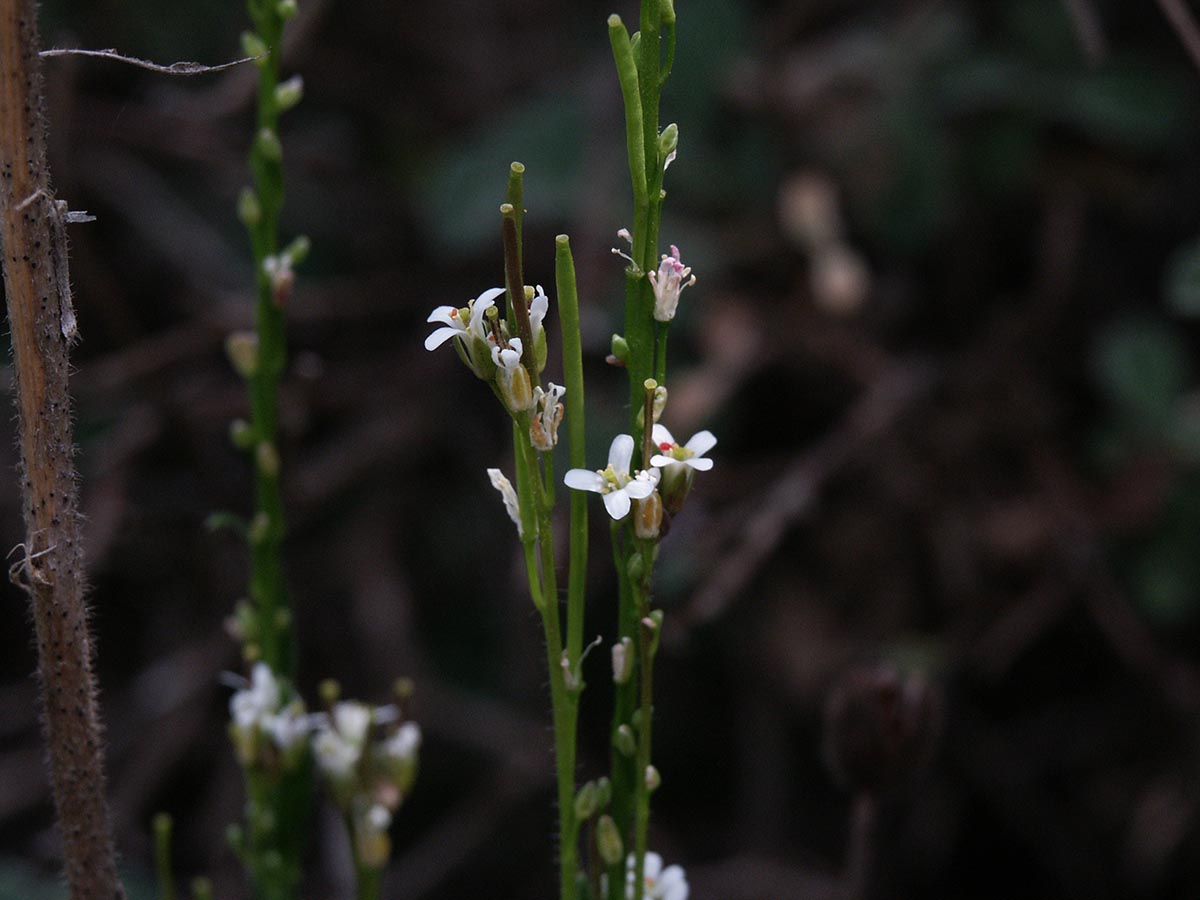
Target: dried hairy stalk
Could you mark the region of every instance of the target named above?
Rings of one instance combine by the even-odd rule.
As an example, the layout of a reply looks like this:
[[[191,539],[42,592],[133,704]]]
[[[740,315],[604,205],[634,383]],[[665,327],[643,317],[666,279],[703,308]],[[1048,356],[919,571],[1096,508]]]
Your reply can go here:
[[[65,252],[55,252],[65,211],[52,197],[46,163],[36,11],[34,0],[0,0],[0,244],[16,378],[25,535],[24,556],[10,572],[29,594],[36,633],[45,735],[51,782],[63,845],[71,900],[112,900],[125,897],[116,872],[102,766],[103,750],[91,660],[92,652],[86,613],[68,379],[68,348],[74,325],[66,287]]]

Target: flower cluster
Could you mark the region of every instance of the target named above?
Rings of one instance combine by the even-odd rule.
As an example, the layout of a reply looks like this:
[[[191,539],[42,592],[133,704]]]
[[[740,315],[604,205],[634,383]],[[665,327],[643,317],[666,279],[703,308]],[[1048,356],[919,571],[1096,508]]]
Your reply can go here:
[[[400,712],[393,706],[374,708],[358,702],[345,701],[335,703],[327,714],[317,715],[312,747],[318,768],[324,776],[335,803],[345,816],[351,830],[356,857],[360,865],[380,869],[390,856],[389,828],[392,816],[405,799],[416,777],[421,737],[419,726],[413,722],[400,722]]]
[[[247,768],[260,768],[270,771],[290,770],[296,767],[304,756],[306,740],[310,730],[310,717],[306,715],[304,705],[298,698],[283,705],[281,686],[266,663],[257,662],[252,669],[250,678],[230,699],[230,736],[240,764]]]
[[[650,468],[634,472],[630,470],[634,446],[633,438],[627,434],[618,435],[611,443],[607,469],[601,470],[571,469],[564,475],[564,484],[573,489],[601,493],[607,511],[614,520],[622,520],[637,503],[634,525],[639,538],[657,538],[663,509],[672,514],[678,512],[691,489],[695,471],[706,471],[712,468],[713,461],[704,455],[718,443],[710,431],[701,431],[680,446],[664,426],[654,423],[652,433],[653,441],[659,452],[650,457]]]
[[[664,868],[662,857],[656,852],[646,852],[644,863],[644,889],[641,895],[646,900],[688,900],[690,890],[684,869],[676,864]],[[628,900],[633,900],[639,895],[636,891],[636,856],[630,853],[626,862],[626,888],[625,895]],[[607,894],[607,877],[602,879],[602,894]]]
[[[438,306],[426,321],[441,324],[424,340],[425,349],[432,350],[451,340],[464,363],[482,380],[494,383],[507,408],[514,413],[530,410],[534,401],[533,387],[530,383],[530,374],[539,375],[546,365],[547,347],[544,320],[548,310],[549,300],[542,287],[525,286],[525,300],[533,346],[528,348],[505,319],[501,318],[495,301],[505,293],[505,288],[491,288],[469,301],[466,307]]]

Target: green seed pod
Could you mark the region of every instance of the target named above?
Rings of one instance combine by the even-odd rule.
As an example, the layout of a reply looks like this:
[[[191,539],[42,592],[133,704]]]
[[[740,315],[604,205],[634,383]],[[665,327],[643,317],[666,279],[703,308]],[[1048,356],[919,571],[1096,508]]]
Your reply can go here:
[[[574,812],[577,821],[584,821],[591,818],[596,812],[598,805],[597,784],[593,781],[589,781],[578,792],[574,801]]]

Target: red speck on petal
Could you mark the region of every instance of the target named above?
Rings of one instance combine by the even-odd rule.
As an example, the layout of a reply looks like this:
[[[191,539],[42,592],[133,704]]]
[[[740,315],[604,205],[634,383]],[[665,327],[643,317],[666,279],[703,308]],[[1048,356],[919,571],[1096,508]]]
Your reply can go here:
[[[664,452],[670,452],[674,447],[673,443],[668,442],[664,442],[659,445],[660,449]]]
[[[452,309],[450,313],[449,314],[451,318],[457,318],[459,314],[457,309]]]

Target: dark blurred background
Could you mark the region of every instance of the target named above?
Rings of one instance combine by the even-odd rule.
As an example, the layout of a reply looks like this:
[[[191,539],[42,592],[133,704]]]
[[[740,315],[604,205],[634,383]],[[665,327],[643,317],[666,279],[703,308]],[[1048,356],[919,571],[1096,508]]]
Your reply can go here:
[[[853,802],[822,761],[823,711],[833,685],[863,665],[917,674],[932,687],[942,719],[929,764],[879,796],[869,893],[892,898],[1196,897],[1200,892],[1200,372],[1200,76],[1158,4],[1095,0],[909,2],[678,0],[679,51],[662,112],[682,130],[662,230],[698,274],[673,327],[668,423],[680,439],[705,426],[717,434],[716,460],[663,545],[657,595],[668,624],[657,680],[655,849],[688,869],[694,900],[832,897],[846,866]],[[285,52],[285,74],[302,73],[307,95],[283,128],[288,187],[284,234],[308,233],[314,245],[289,309],[292,362],[283,397],[290,574],[307,696],[322,677],[338,677],[351,695],[382,703],[394,676],[413,675],[425,741],[420,782],[397,822],[387,898],[549,898],[554,884],[548,710],[539,629],[522,583],[513,532],[483,469],[510,465],[506,416],[449,350],[423,351],[427,312],[501,282],[498,206],[511,159],[527,164],[527,278],[552,284],[553,234],[570,233],[583,295],[590,451],[597,466],[625,418],[624,374],[603,363],[623,308],[615,232],[631,218],[620,104],[603,23],[613,4],[535,0],[382,4],[303,0]],[[115,823],[133,897],[150,898],[149,819],[161,809],[176,816],[179,875],[211,874],[221,899],[246,896],[222,832],[240,814],[241,784],[224,732],[228,694],[217,675],[240,664],[222,624],[245,585],[245,553],[235,537],[204,530],[210,512],[246,510],[251,473],[226,436],[247,401],[221,350],[225,334],[250,323],[248,251],[234,213],[252,121],[253,70],[178,80],[94,59],[47,60],[53,177],[58,194],[99,221],[72,227],[72,267],[82,339],[76,354],[77,432]],[[34,662],[23,595],[6,584],[0,644],[0,898],[62,897],[35,708]],[[41,28],[47,45],[109,47],[159,62],[239,56],[240,4],[46,0]],[[581,781],[606,770],[607,662],[595,655],[584,705]],[[320,811],[307,897],[349,897],[339,822]],[[614,594],[602,509],[595,503],[589,633],[611,634]],[[22,540],[15,478],[0,493],[3,545]],[[13,440],[0,441],[0,471],[15,471]]]

